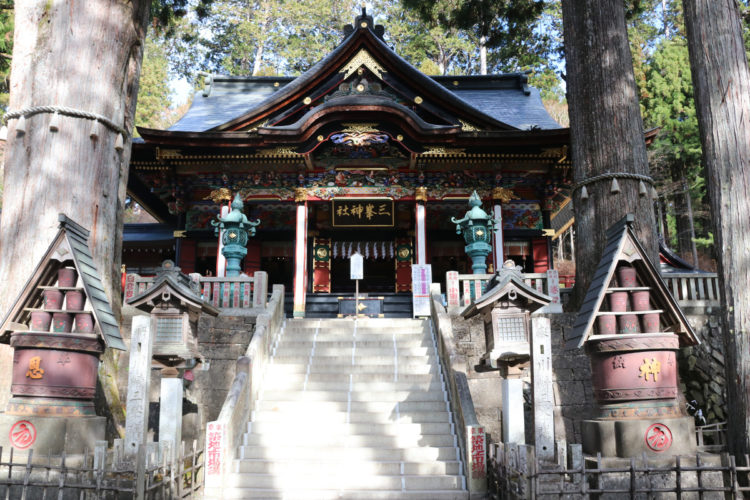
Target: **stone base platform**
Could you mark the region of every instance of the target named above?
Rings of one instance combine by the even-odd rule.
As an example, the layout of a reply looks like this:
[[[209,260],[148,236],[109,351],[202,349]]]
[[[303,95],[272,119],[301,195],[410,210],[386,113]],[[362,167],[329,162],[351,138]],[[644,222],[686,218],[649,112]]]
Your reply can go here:
[[[9,415],[4,413],[0,413],[0,446],[5,450],[14,449],[14,454],[24,454],[30,449],[34,449],[34,456],[50,455],[59,456],[64,451],[66,455],[81,454],[87,450],[93,454],[95,442],[105,439],[106,418],[97,416],[72,418]]]
[[[600,452],[605,457],[619,457],[624,458],[645,456],[653,458],[695,454],[696,450],[694,417],[686,416],[685,417],[636,420],[586,420],[582,421],[583,453],[589,455],[595,455]]]

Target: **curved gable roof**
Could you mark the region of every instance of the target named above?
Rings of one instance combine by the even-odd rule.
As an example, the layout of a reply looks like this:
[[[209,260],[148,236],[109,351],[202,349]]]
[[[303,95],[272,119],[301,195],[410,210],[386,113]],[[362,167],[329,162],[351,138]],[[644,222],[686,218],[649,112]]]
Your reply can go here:
[[[429,77],[420,72],[397,54],[379,37],[379,27],[373,27],[372,18],[363,13],[357,20],[354,28],[339,46],[297,78],[283,77],[211,77],[210,92],[197,94],[190,109],[169,131],[177,132],[236,131],[269,120],[275,122],[291,114],[304,115],[309,107],[304,102],[305,97],[311,97],[313,105],[322,103],[324,96],[364,64],[386,85],[397,89],[401,97],[411,102],[415,101],[427,111],[455,125],[462,121],[490,130],[523,130],[531,128],[551,129],[560,127],[546,112],[537,91],[526,86],[526,76],[521,74],[495,75],[488,77]],[[459,84],[452,88],[450,82]]]

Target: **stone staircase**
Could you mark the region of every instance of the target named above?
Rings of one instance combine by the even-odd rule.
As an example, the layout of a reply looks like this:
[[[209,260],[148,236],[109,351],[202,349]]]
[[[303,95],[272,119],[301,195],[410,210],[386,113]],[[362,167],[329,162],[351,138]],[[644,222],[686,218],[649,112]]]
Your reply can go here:
[[[256,404],[231,474],[224,486],[223,498],[324,499],[419,499],[442,500],[468,498],[452,417],[432,335],[427,321],[407,319],[306,319],[288,321],[275,350],[259,399]]]

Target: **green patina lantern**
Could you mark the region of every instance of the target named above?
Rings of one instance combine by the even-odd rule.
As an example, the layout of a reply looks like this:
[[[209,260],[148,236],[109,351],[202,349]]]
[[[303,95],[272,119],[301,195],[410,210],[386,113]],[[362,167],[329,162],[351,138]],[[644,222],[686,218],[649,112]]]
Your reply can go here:
[[[475,190],[469,200],[469,204],[470,208],[462,219],[458,220],[454,217],[451,218],[451,222],[456,224],[456,230],[457,234],[463,234],[464,239],[467,244],[465,250],[472,260],[472,269],[474,274],[485,274],[487,269],[486,258],[492,250],[491,239],[492,233],[496,221],[486,212],[481,207],[481,200]]]
[[[250,221],[242,212],[244,205],[238,192],[231,204],[231,211],[224,217],[219,217],[217,221],[210,221],[215,228],[215,234],[218,236],[223,229],[222,238],[222,253],[227,260],[226,277],[239,276],[241,270],[240,263],[247,253],[246,246],[248,242],[248,238],[254,236],[256,232],[255,226],[260,225],[260,220]]]

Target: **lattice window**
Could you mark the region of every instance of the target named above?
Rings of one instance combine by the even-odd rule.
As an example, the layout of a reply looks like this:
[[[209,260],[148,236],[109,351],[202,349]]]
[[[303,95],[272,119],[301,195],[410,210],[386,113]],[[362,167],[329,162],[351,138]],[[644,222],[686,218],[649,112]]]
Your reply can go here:
[[[173,317],[156,317],[156,331],[155,342],[160,343],[183,343],[183,319],[180,315]]]
[[[527,342],[528,340],[527,336],[526,321],[525,315],[511,315],[497,317],[499,338],[501,342]]]

